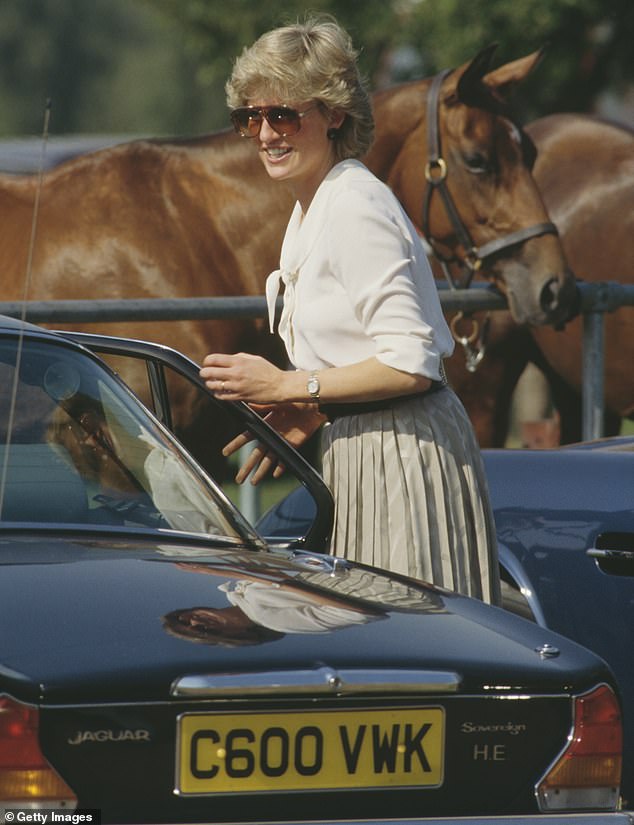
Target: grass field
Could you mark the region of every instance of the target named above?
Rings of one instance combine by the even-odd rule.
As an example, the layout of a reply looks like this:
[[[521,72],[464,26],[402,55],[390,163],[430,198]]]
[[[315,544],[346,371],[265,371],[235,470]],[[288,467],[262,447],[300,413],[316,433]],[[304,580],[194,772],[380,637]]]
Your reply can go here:
[[[276,503],[298,486],[298,482],[289,476],[274,480],[263,481],[259,486],[259,513],[264,514]],[[237,507],[241,509],[240,497],[241,495],[241,485],[231,482],[225,482],[222,486],[225,493],[228,497]]]

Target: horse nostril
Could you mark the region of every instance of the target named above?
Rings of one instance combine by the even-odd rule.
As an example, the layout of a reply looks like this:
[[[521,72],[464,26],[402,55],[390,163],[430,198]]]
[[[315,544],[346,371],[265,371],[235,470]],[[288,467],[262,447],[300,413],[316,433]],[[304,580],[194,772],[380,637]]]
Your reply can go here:
[[[540,307],[546,312],[554,312],[559,306],[560,285],[556,278],[551,278],[543,285],[540,295]]]
[[[556,329],[561,329],[580,312],[580,293],[573,279],[569,279],[562,282],[553,277],[544,284],[540,293],[540,306],[548,318],[550,323],[554,325]]]

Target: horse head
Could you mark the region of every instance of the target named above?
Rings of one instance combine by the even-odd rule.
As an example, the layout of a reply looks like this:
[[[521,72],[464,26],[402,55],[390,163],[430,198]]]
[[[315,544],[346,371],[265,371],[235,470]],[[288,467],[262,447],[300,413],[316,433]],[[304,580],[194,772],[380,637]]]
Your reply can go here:
[[[374,98],[378,137],[368,159],[368,164],[387,180],[430,245],[453,287],[467,287],[476,272],[490,279],[506,294],[512,315],[518,323],[561,325],[573,315],[578,294],[555,227],[551,222],[531,172],[536,152],[531,140],[512,119],[508,103],[510,92],[534,69],[541,57],[541,51],[489,71],[494,44],[456,70],[442,72],[437,77],[389,90]]]

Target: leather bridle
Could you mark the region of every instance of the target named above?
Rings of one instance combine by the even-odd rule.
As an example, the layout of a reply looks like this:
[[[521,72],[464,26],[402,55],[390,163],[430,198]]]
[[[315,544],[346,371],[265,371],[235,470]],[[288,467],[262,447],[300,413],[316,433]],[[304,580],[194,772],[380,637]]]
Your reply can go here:
[[[423,202],[422,227],[423,233],[435,256],[441,264],[446,278],[452,289],[465,289],[469,287],[474,274],[479,270],[486,259],[505,249],[522,243],[531,238],[547,234],[558,234],[556,226],[551,222],[540,223],[509,233],[479,247],[475,246],[467,229],[460,216],[446,183],[448,169],[446,160],[442,157],[439,122],[439,99],[441,86],[445,78],[453,70],[447,69],[435,76],[429,89],[427,105],[428,160],[424,170],[427,183]],[[440,252],[430,230],[430,209],[432,197],[436,190],[441,197],[446,211],[460,244],[465,251],[464,257],[447,257]],[[462,263],[466,276],[458,283],[449,270],[449,263]]]

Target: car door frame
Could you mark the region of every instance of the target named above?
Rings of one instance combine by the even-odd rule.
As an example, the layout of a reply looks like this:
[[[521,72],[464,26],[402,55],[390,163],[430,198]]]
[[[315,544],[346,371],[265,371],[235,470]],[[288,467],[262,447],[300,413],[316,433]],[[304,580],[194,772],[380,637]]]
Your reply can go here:
[[[86,348],[96,355],[114,355],[144,360],[148,375],[148,384],[155,410],[153,415],[177,438],[174,432],[171,402],[165,374],[166,367],[173,370],[206,396],[213,405],[227,409],[239,420],[243,429],[250,432],[278,456],[288,472],[294,475],[315,502],[315,516],[305,535],[282,542],[288,549],[308,550],[319,553],[328,553],[334,520],[334,502],[330,491],[317,471],[278,433],[259,415],[244,402],[227,401],[217,398],[205,385],[199,374],[199,367],[195,362],[176,350],[164,345],[146,341],[84,332],[64,331],[59,334]],[[196,455],[190,450],[186,450],[196,459]]]

